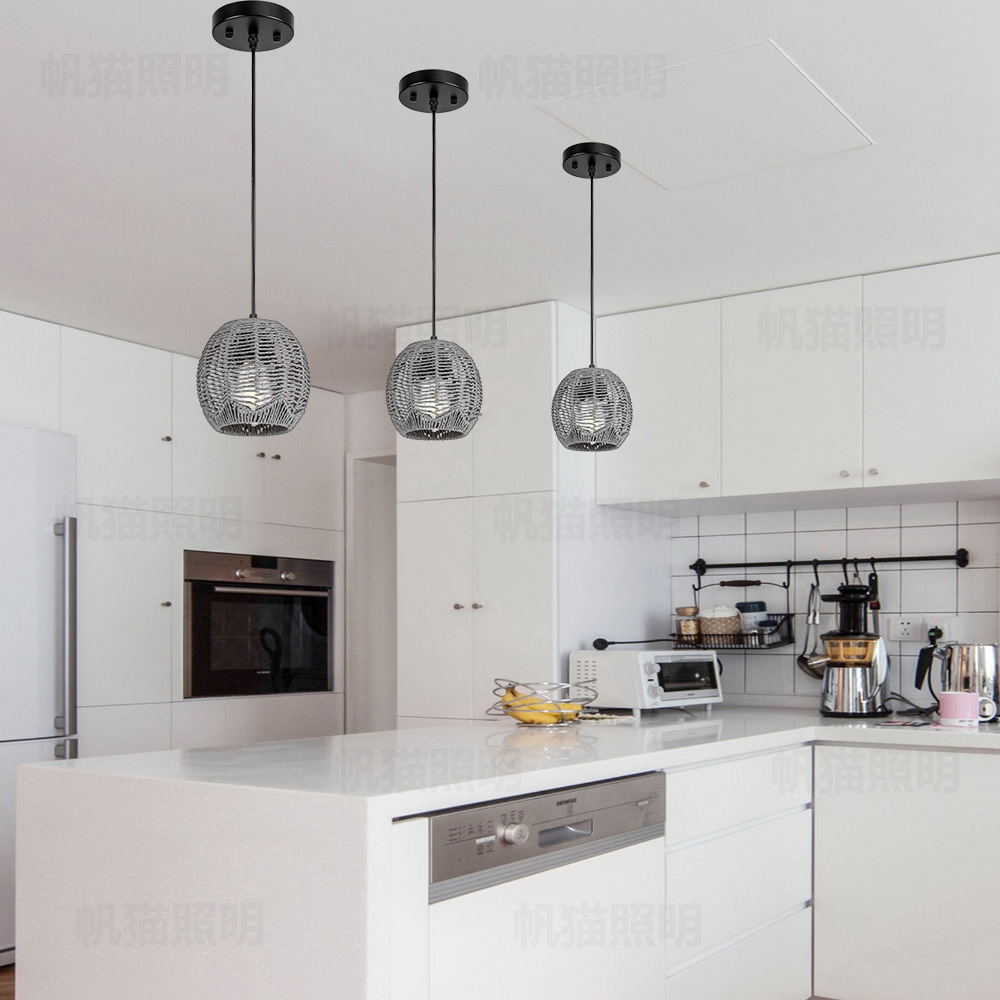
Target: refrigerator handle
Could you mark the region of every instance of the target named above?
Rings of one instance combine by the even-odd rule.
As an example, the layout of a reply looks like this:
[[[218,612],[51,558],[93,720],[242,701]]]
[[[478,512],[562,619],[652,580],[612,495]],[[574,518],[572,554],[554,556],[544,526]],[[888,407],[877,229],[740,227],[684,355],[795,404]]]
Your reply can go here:
[[[75,735],[77,731],[77,521],[75,517],[67,516],[54,525],[54,533],[63,538],[63,625],[62,648],[63,672],[63,714],[55,717],[53,727],[68,735]]]

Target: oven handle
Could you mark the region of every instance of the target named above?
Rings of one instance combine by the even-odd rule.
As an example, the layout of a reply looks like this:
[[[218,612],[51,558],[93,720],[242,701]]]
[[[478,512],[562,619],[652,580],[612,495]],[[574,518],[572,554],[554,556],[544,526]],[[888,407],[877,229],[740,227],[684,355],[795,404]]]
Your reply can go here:
[[[214,586],[212,589],[214,593],[298,597],[324,597],[329,598],[331,592],[327,589],[317,589],[313,590],[277,587],[273,588]]]

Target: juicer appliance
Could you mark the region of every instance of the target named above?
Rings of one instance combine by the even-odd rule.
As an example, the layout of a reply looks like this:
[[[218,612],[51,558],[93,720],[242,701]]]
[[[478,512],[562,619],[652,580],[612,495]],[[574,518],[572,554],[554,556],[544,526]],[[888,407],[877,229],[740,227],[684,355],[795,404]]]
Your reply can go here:
[[[871,587],[861,584],[842,584],[835,595],[822,595],[822,601],[838,605],[838,628],[821,635],[829,660],[824,671],[820,710],[824,716],[847,718],[879,717],[890,714],[886,704],[888,681],[888,657],[885,643],[881,635],[868,629],[868,607],[878,597]]]

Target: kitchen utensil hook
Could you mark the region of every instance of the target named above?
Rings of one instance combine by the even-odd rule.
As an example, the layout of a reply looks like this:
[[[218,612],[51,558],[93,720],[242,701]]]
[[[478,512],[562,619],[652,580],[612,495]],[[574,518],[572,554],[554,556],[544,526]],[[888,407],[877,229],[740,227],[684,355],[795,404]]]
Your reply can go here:
[[[812,563],[812,567],[813,569],[815,586],[818,588],[820,587],[820,579],[818,569],[819,563],[819,559],[814,559]]]
[[[843,577],[845,585],[850,585],[850,581],[848,573],[848,563],[849,561],[846,557],[841,560]]]

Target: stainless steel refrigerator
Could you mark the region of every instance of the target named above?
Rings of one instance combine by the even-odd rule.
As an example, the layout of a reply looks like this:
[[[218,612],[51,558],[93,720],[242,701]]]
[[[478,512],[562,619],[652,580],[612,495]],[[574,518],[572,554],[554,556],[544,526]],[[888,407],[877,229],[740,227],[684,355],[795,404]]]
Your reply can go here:
[[[76,756],[76,598],[75,438],[57,433],[0,425],[0,966],[14,960],[14,814],[16,769],[19,764]]]

